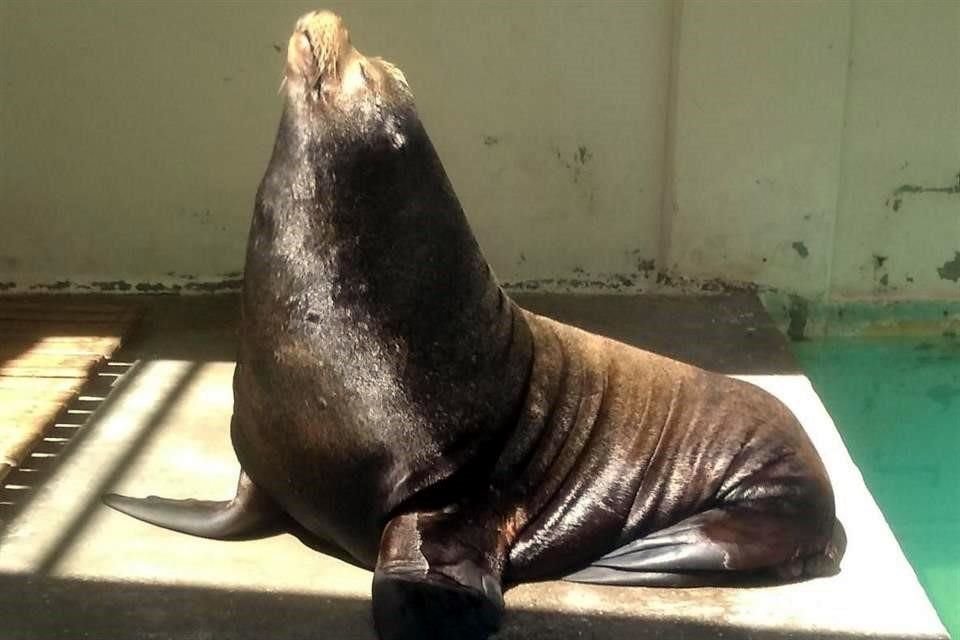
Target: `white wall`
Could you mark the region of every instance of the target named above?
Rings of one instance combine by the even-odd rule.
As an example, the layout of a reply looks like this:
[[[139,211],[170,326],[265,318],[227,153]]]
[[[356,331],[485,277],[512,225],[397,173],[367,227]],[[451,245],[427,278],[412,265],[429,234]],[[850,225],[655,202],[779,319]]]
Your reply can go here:
[[[700,278],[722,277],[789,288],[805,294],[818,293],[826,284],[829,261],[831,228],[837,200],[850,12],[846,3],[827,0],[817,2],[730,3],[724,2],[686,2],[679,32],[677,91],[673,139],[675,147],[672,230],[666,258],[671,269]]]
[[[860,1],[854,4],[850,75],[847,93],[841,178],[842,194],[838,204],[830,291],[837,298],[960,298],[960,53],[960,2],[953,0],[928,0],[898,3]]]
[[[488,257],[502,280],[522,287],[630,292],[655,286],[657,270],[682,279],[753,282],[812,297],[960,299],[960,257],[960,189],[954,192],[960,163],[960,3],[955,0],[761,2],[700,0],[632,2],[382,2],[327,2],[344,16],[361,51],[385,56],[404,68],[417,96],[419,109]],[[295,20],[313,2],[46,2],[0,2],[0,279],[23,291],[35,286],[149,289],[234,280],[239,271],[254,192],[268,157],[281,103],[277,95],[284,43]]]

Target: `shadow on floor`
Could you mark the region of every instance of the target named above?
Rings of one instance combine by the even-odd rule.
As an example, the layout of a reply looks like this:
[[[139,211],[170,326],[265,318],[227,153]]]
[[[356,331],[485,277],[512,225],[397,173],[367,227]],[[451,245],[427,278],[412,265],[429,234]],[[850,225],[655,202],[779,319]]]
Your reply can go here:
[[[511,295],[520,305],[533,311],[618,340],[723,373],[748,374],[800,373],[799,368],[783,335],[778,331],[755,295],[751,293],[692,296],[644,295],[640,296],[572,295],[520,293]],[[240,301],[235,293],[212,296],[135,296],[144,313],[139,329],[124,349],[142,359],[163,359],[205,361],[233,361],[236,356]]]
[[[109,638],[116,640],[138,640],[150,638],[229,638],[233,640],[284,640],[322,638],[341,640],[374,640],[369,600],[322,594],[272,593],[248,590],[182,585],[158,585],[10,575],[0,575],[0,593],[18,594],[18,598],[0,598],[0,618],[3,622],[3,636],[12,640],[42,639]],[[703,623],[667,620],[641,623],[629,617],[508,609],[502,631],[496,637],[502,640],[624,639],[647,638],[746,638],[778,640],[796,636],[786,631],[747,629],[726,626],[719,619]],[[817,634],[818,638],[850,639],[853,635]]]
[[[777,329],[756,296],[750,292],[703,296],[675,296],[653,295],[631,296],[526,294],[513,296],[519,304],[530,310],[621,341],[635,346],[721,373],[746,375],[773,374],[795,374],[801,372],[785,338]]]

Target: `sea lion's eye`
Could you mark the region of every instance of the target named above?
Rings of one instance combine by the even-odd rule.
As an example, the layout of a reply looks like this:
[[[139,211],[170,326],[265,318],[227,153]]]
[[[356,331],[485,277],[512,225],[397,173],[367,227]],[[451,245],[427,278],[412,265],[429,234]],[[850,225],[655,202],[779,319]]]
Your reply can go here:
[[[364,63],[360,62],[358,64],[361,77],[365,83],[370,83],[370,78],[367,74]]]

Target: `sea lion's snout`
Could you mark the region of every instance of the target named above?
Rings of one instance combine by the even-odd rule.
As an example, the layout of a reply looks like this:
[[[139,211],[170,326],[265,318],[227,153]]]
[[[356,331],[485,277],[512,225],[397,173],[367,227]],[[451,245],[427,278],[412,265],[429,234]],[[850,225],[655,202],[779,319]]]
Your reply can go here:
[[[284,82],[288,97],[296,101],[306,100],[311,103],[332,107],[341,112],[353,112],[370,102],[399,104],[408,102],[412,99],[404,74],[393,65],[378,57],[368,58],[352,46],[348,30],[342,18],[333,12],[323,10],[311,12],[300,17],[289,40]]]
[[[326,79],[340,80],[341,74],[341,67],[353,49],[349,37],[349,33],[342,19],[331,11],[316,11],[303,15],[297,22],[288,44],[287,57],[288,80],[293,75],[303,79],[309,87],[315,88]]]

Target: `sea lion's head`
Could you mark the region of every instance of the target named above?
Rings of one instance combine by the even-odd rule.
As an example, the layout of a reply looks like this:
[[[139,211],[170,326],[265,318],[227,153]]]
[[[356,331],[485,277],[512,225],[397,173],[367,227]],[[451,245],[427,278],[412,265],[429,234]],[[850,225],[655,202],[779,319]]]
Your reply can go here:
[[[313,103],[320,109],[333,109],[343,112],[366,110],[373,106],[408,104],[412,98],[404,75],[398,68],[380,58],[370,58],[359,52],[351,43],[348,29],[341,17],[329,11],[314,11],[300,17],[288,44],[284,86],[289,98]]]

